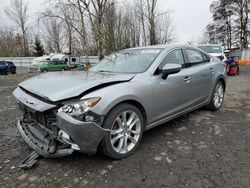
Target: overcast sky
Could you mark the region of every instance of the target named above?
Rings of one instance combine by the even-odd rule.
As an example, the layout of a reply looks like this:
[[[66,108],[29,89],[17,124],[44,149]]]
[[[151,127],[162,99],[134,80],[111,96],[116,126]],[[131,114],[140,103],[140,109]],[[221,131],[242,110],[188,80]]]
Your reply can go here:
[[[211,5],[214,0],[160,0],[160,6],[163,7],[165,6],[167,10],[171,11],[172,22],[175,27],[175,30],[177,34],[178,40],[178,41],[183,42],[191,40],[201,36],[204,31],[205,31],[205,27],[212,21],[212,16],[209,10],[210,5]]]
[[[165,10],[169,10],[172,20],[172,24],[174,25],[176,38],[177,38],[177,42],[184,42],[189,41],[201,36],[204,31],[207,24],[211,22],[212,19],[209,11],[209,7],[213,0],[159,0],[159,8]],[[6,18],[4,15],[4,8],[10,4],[10,0],[0,0],[0,25],[1,27],[5,21],[6,23]],[[33,14],[40,9],[44,0],[26,0],[30,2],[29,3],[30,9]]]

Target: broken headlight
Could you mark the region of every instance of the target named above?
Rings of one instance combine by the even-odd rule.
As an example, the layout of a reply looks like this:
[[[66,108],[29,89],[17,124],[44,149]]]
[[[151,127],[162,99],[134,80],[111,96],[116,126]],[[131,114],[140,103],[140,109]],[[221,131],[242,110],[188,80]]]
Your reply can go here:
[[[92,108],[99,102],[101,98],[99,97],[94,97],[96,98],[84,99],[77,102],[66,104],[57,111],[59,112],[63,112],[73,116],[76,116],[81,115],[87,112]]]

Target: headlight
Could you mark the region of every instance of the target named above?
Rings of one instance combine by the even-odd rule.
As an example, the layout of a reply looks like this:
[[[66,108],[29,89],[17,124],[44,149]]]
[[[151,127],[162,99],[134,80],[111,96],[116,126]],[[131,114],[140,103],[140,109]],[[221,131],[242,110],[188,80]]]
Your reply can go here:
[[[79,101],[74,103],[66,104],[58,110],[58,112],[62,112],[67,113],[71,115],[80,115],[85,113],[95,106],[100,100],[102,98],[98,97],[96,97],[94,98],[87,99],[81,100]]]

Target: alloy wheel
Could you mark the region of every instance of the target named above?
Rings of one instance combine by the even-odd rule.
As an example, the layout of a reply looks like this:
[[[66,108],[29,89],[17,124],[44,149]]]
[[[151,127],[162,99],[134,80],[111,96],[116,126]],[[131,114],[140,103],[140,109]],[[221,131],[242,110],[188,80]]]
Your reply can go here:
[[[224,96],[224,88],[222,84],[218,83],[215,89],[213,100],[214,101],[214,105],[216,108],[220,108],[223,102]]]
[[[121,154],[125,154],[132,150],[135,146],[139,140],[141,131],[142,131],[142,127],[140,119],[137,113],[133,111],[129,110],[122,112],[121,114],[117,116],[112,126],[110,137],[111,137],[110,141],[113,148],[116,152]]]

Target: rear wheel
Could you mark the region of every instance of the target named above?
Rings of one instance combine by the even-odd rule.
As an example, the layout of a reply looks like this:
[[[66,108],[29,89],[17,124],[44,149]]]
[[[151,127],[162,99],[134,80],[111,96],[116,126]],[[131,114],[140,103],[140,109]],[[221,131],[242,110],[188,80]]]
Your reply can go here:
[[[106,134],[103,140],[101,145],[103,153],[114,159],[121,159],[126,157],[130,155],[135,151],[139,144],[143,134],[144,127],[144,123],[143,118],[141,113],[135,106],[128,104],[121,104],[110,111],[110,112],[107,116],[106,120],[104,122],[104,129],[110,129],[111,131]]]
[[[215,111],[219,110],[221,107],[223,103],[224,99],[225,88],[222,82],[221,81],[217,81],[213,92],[212,98],[208,107],[209,107],[210,110]]]
[[[43,69],[42,72],[47,72],[47,70],[45,69]]]

